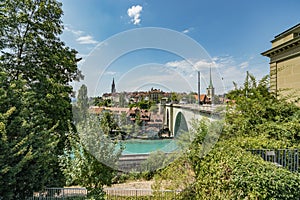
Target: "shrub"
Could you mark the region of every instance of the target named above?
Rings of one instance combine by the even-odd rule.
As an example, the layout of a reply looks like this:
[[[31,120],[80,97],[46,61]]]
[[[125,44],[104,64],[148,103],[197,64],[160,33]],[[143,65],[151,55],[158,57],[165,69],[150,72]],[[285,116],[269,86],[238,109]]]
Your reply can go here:
[[[234,145],[228,141],[222,141],[217,144],[214,149],[195,166],[196,180],[194,184],[196,196],[197,199],[296,199],[300,197],[300,175],[297,173],[293,173],[283,168],[278,167],[271,163],[263,161],[262,159],[241,148]]]

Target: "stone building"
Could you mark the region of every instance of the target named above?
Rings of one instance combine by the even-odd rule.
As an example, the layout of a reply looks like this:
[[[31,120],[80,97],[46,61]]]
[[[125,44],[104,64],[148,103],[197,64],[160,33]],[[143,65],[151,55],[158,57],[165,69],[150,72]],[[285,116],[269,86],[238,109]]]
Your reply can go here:
[[[149,94],[149,99],[154,102],[157,103],[159,103],[161,98],[162,98],[163,94],[163,91],[159,90],[161,89],[156,89],[150,88],[152,89],[148,92]]]
[[[275,95],[282,94],[287,94],[292,93],[299,92],[300,88],[300,23],[279,34],[271,41],[272,45],[272,48],[262,53],[262,55],[270,58],[270,82],[271,90],[277,94]]]

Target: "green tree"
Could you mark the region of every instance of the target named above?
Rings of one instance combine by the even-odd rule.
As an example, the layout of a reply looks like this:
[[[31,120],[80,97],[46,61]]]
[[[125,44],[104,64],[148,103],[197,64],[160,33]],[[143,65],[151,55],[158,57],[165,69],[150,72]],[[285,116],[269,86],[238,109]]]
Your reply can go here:
[[[171,95],[171,99],[173,103],[179,103],[179,102],[181,98],[180,94],[176,93],[177,92],[172,92]]]
[[[119,118],[119,126],[122,127],[127,125],[128,124],[127,113],[126,112],[122,112]]]
[[[0,115],[0,170],[0,182],[1,186],[0,191],[0,199],[19,199],[24,198],[30,194],[23,192],[21,195],[16,188],[19,180],[15,177],[19,175],[20,171],[30,163],[34,158],[33,151],[32,153],[32,148],[26,146],[29,142],[30,138],[28,137],[18,141],[12,142],[8,141],[7,129],[8,119],[16,110],[15,107],[9,110],[5,113]],[[29,184],[28,189],[32,189]],[[21,187],[25,187],[22,184]],[[24,188],[20,189],[24,191]]]
[[[73,105],[73,115],[74,123],[78,123],[85,120],[88,115],[89,101],[88,103],[87,89],[86,85],[83,84],[78,91],[77,100],[76,105]]]
[[[164,167],[169,163],[168,157],[171,157],[171,153],[170,155],[168,155],[162,151],[155,151],[150,153],[148,158],[144,161],[141,164],[141,169],[144,171],[150,172],[154,172],[154,171]]]
[[[103,199],[103,186],[112,184],[112,178],[116,175],[117,163],[122,151],[122,147],[118,149],[117,144],[111,140],[109,136],[104,133],[100,125],[99,118],[96,116],[90,115],[87,119],[86,123],[79,123],[77,126],[79,137],[73,135],[71,139],[72,149],[66,149],[64,157],[60,160],[64,170],[64,173],[67,178],[67,184],[72,185],[77,184],[88,188],[89,192],[95,199]]]
[[[108,111],[103,111],[100,117],[100,124],[101,128],[104,133],[105,134],[109,136],[109,135],[114,136],[113,131],[119,129],[118,123],[116,121],[114,117],[113,113],[112,113]]]
[[[196,100],[195,95],[197,95],[197,93],[195,92],[190,92],[187,96],[188,103],[192,103],[191,104],[197,103]]]
[[[150,109],[150,108],[152,104],[151,102],[146,100],[141,100],[143,101],[138,102],[138,107],[141,109],[146,110]]]
[[[227,113],[226,114],[227,129],[226,133],[229,137],[236,136],[265,136],[279,140],[284,140],[293,143],[298,143],[300,140],[299,132],[300,128],[299,124],[300,122],[299,114],[300,116],[300,108],[293,103],[289,102],[287,98],[276,98],[274,94],[269,92],[268,88],[269,82],[269,76],[262,78],[258,83],[253,75],[247,73],[244,85],[240,88],[238,88],[228,93],[228,98],[232,99],[234,103],[229,104]]]
[[[99,97],[95,97],[91,98],[93,99],[92,105],[96,106],[100,106],[100,102],[102,102],[102,97],[98,96]]]
[[[87,86],[83,84],[80,88],[78,92],[77,100],[77,104],[83,115],[83,117],[86,117],[87,115],[88,110],[89,106],[87,92]]]
[[[128,135],[132,133],[133,129],[133,125],[129,123],[127,118],[127,114],[126,112],[122,112],[119,118],[119,122],[118,126],[122,132],[127,134]]]
[[[7,185],[9,188],[5,191],[12,191],[13,195],[12,199],[24,199],[26,195],[39,190],[46,186],[64,186],[64,177],[59,167],[58,156],[63,154],[63,149],[68,142],[66,133],[70,132],[73,127],[70,123],[72,120],[72,108],[70,102],[70,96],[72,93],[72,88],[69,83],[82,77],[77,67],[76,51],[67,47],[58,37],[62,32],[63,28],[61,20],[62,11],[61,4],[54,0],[33,0],[29,1],[19,0],[3,0],[0,4],[0,35],[1,39],[0,72],[6,73],[7,79],[2,79],[1,88],[6,92],[1,94],[0,109],[0,113],[4,113],[12,107],[16,109],[7,121],[6,127],[7,145],[11,148],[19,142],[27,141],[21,144],[26,146],[25,150],[13,159],[8,159],[16,154],[12,150],[5,161],[8,166],[13,166],[25,159],[28,153],[32,151],[33,159],[28,159],[26,163],[15,172],[12,183]]]
[[[2,157],[0,167],[1,179],[5,182],[4,186],[0,188],[0,197],[7,199],[25,199],[32,194],[33,191],[38,191],[48,184],[53,177],[54,172],[48,170],[56,167],[57,156],[55,147],[58,145],[59,139],[59,135],[55,130],[58,125],[54,125],[52,128],[48,129],[45,116],[42,110],[38,110],[35,106],[38,102],[33,91],[26,91],[25,81],[15,80],[8,81],[9,77],[4,75],[6,74],[1,72],[0,105],[1,110],[6,108],[8,104],[16,106],[9,108],[9,115],[6,114],[2,121],[5,125],[5,131],[2,132],[2,141],[0,155]]]
[[[112,105],[112,100],[110,99],[103,99],[100,97],[101,98],[97,98],[95,102],[96,103],[98,103],[96,105],[101,107],[102,106],[107,107],[111,107]]]
[[[202,143],[204,139],[207,134],[208,130],[209,121],[207,118],[203,118],[200,120],[193,119],[190,123],[191,123],[191,128],[190,130],[179,135],[176,141],[177,144],[181,151],[185,152],[191,145],[197,145],[202,144]]]
[[[133,103],[129,104],[129,108],[131,109],[131,108],[135,107],[145,110],[151,109],[149,108],[154,104],[150,101],[146,100],[142,100],[136,103]]]
[[[125,94],[126,96],[125,92],[121,93],[119,95],[119,107],[126,107],[126,103],[127,105],[125,98]]]

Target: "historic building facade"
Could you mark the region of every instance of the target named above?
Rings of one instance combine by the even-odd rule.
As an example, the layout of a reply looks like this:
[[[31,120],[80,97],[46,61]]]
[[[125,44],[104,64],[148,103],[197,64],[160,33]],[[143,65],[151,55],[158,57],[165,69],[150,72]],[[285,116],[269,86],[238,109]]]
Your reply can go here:
[[[283,32],[278,35],[271,41],[272,45],[272,48],[262,53],[262,55],[270,58],[270,82],[271,90],[277,94],[285,94],[299,92],[300,88],[300,23]]]

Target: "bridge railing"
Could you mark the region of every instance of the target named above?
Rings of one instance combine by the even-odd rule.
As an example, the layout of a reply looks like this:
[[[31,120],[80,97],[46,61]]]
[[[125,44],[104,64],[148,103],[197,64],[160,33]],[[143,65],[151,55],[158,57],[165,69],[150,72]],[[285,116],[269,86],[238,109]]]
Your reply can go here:
[[[219,105],[211,105],[207,104],[203,105],[193,104],[172,104],[173,107],[177,107],[189,109],[191,110],[208,111],[212,112],[213,111],[217,108],[221,106],[225,106],[221,104]],[[168,104],[167,104],[166,106],[172,106]]]

